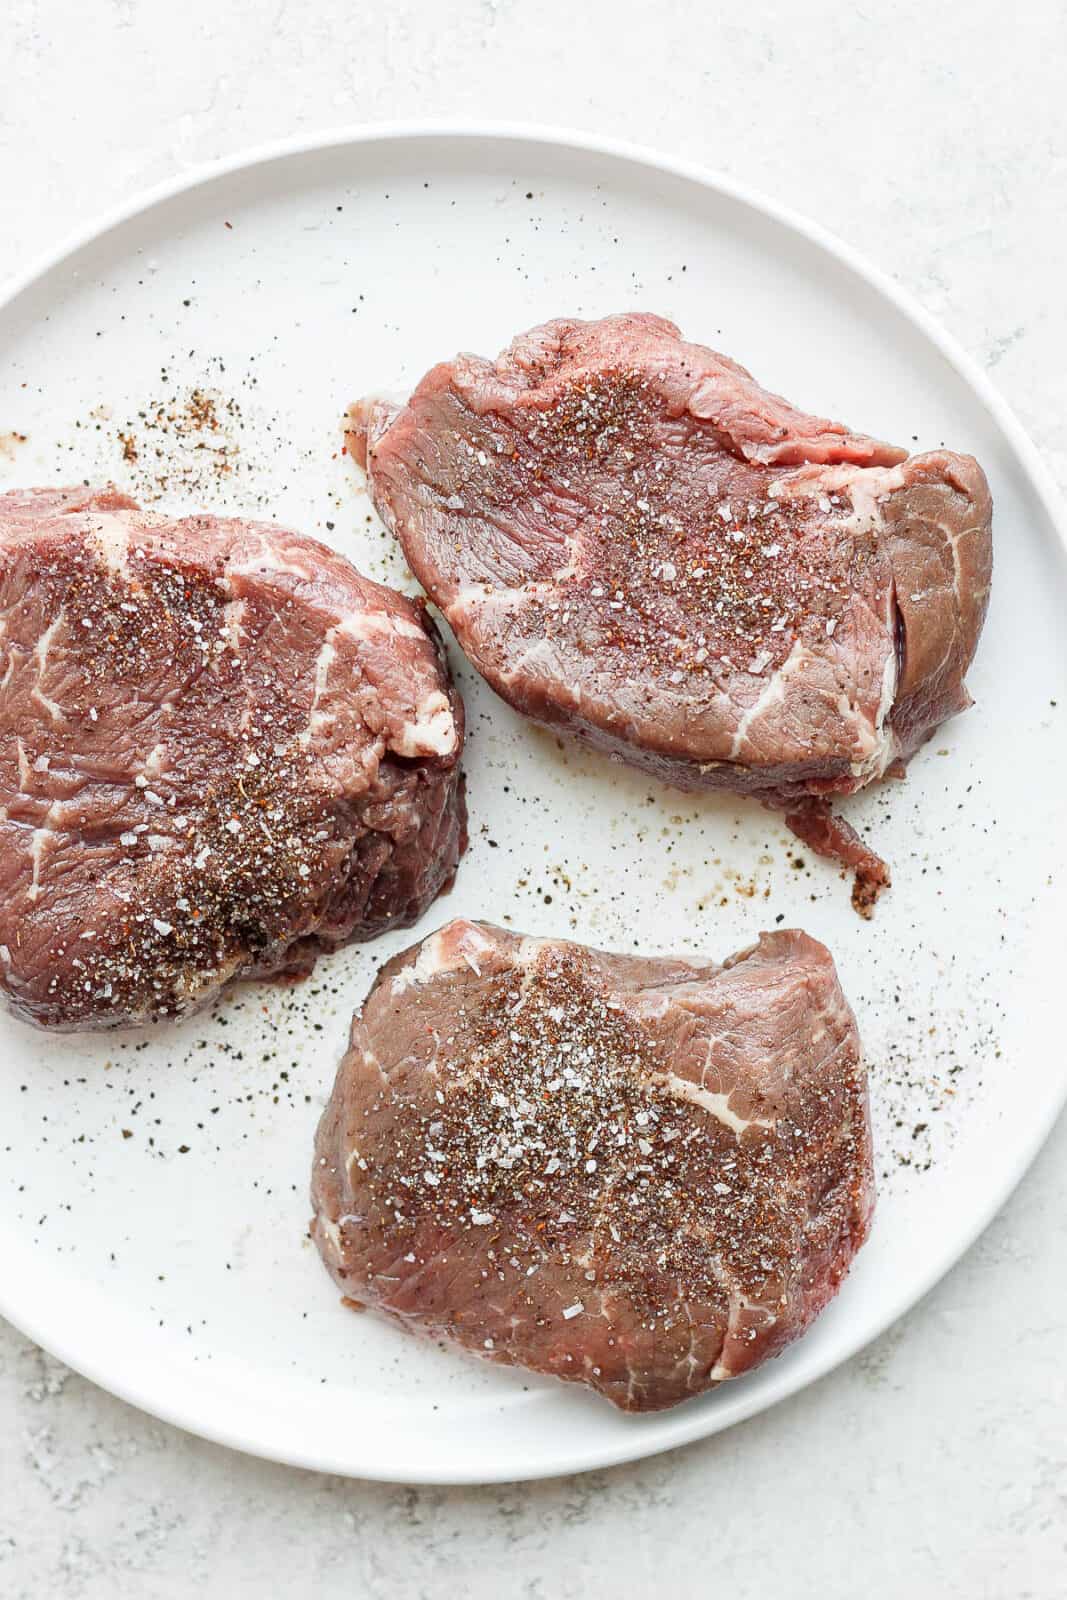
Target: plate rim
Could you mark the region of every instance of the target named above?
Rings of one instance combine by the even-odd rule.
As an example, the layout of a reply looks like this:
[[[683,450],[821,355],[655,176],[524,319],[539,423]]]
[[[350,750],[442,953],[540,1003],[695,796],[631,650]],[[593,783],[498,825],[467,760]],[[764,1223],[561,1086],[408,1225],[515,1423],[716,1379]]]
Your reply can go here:
[[[910,291],[830,230],[750,184],[699,163],[640,144],[569,127],[522,121],[434,118],[357,123],[302,136],[259,143],[218,160],[200,163],[107,209],[37,255],[26,268],[0,283],[0,316],[43,278],[113,231],[171,201],[243,171],[353,146],[443,140],[536,146],[608,159],[690,182],[782,226],[842,264],[918,329],[983,406],[1012,450],[1067,556],[1067,507],[1048,465],[1007,402],[981,367]],[[814,1370],[784,1370],[781,1382],[746,1399],[742,1390],[729,1415],[688,1407],[658,1415],[655,1438],[637,1429],[554,1462],[540,1461],[517,1475],[509,1464],[478,1469],[384,1465],[270,1439],[269,1417],[261,1435],[239,1431],[153,1390],[150,1383],[124,1377],[72,1348],[63,1328],[11,1307],[6,1275],[0,1273],[0,1316],[89,1381],[148,1414],[195,1435],[254,1456],[305,1469],[398,1484],[470,1485],[533,1480],[604,1468],[653,1456],[725,1430],[824,1378],[916,1306],[959,1261],[1010,1198],[1049,1135],[1067,1102],[1066,1074],[1018,1148],[1016,1164],[1003,1187],[975,1211],[917,1282],[895,1296],[876,1327],[863,1330],[859,1340],[832,1348]]]

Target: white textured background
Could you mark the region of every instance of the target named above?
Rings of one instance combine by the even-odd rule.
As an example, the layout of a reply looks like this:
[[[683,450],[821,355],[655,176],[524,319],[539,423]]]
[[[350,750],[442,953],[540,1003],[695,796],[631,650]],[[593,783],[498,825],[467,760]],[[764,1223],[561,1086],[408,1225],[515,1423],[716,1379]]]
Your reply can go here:
[[[0,279],[92,215],[159,179],[258,142],[363,120],[426,116],[525,118],[619,135],[704,161],[784,199],[838,232],[911,288],[989,370],[1067,485],[1067,92],[1067,11],[1062,0],[778,0],[719,6],[703,0],[377,0],[0,0]],[[803,1600],[1063,1600],[1067,1584],[1067,1132],[1063,1123],[1003,1214],[957,1270],[908,1318],[836,1375],[744,1427],[663,1459],[578,1479],[484,1491],[394,1489],[316,1476],[251,1461],[157,1424],[84,1383],[0,1324],[0,1596],[7,1600],[286,1596],[552,1600],[596,1594]]]

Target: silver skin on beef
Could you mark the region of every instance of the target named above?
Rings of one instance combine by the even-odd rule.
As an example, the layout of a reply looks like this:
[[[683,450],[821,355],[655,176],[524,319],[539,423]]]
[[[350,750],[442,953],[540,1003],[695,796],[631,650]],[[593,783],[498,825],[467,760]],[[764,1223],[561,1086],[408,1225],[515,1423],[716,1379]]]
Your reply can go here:
[[[463,711],[433,627],[413,602],[361,576],[340,554],[272,524],[204,516],[173,518],[144,510],[114,489],[40,489],[0,495],[0,990],[18,1017],[49,1028],[88,1029],[172,1017],[209,1001],[231,978],[305,975],[319,953],[413,922],[451,881],[466,838],[462,778]]]
[[[941,449],[915,455],[796,410],[723,355],[683,340],[672,322],[634,313],[590,322],[559,319],[520,336],[495,362],[466,354],[430,370],[403,407],[369,400],[352,408],[348,450],[366,469],[375,505],[402,544],[407,560],[479,672],[515,708],[684,789],[734,789],[783,810],[797,835],[856,871],[856,907],[867,913],[889,874],[883,862],[831,808],[831,802],[901,767],[939,723],[971,703],[963,682],[984,620],[991,572],[991,502],[984,474],[973,458]]]
[[[799,1336],[835,1293],[869,1230],[874,1190],[866,1082],[857,1030],[827,949],[799,931],[775,931],[724,963],[614,955],[561,940],[537,940],[485,924],[456,920],[386,964],[352,1025],[350,1045],[319,1127],[312,1176],[313,1236],[347,1303],[381,1310],[406,1328],[493,1360],[587,1385],[627,1411],[665,1408],[758,1366]]]

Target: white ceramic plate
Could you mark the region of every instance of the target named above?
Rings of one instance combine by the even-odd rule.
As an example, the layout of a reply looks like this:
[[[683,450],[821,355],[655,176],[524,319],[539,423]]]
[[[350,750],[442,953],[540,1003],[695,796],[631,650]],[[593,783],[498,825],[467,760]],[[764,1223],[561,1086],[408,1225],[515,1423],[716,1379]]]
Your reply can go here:
[[[244,987],[210,1016],[140,1035],[55,1039],[0,1021],[0,1311],[77,1369],[158,1416],[248,1451],[328,1470],[392,1480],[484,1481],[549,1475],[648,1454],[735,1423],[827,1372],[913,1304],[974,1238],[1026,1168],[1065,1096],[1059,1004],[1067,778],[1067,573],[1059,509],[1036,454],[988,385],[921,313],[832,239],[730,183],[625,149],[528,130],[396,128],[265,154],[151,196],[38,268],[0,307],[0,484],[111,478],[165,506],[265,513],[333,542],[373,576],[409,582],[338,448],[342,408],[366,388],[410,386],[430,364],[463,348],[493,354],[517,331],[553,315],[655,309],[739,360],[802,406],[890,439],[973,451],[987,467],[996,500],[996,576],[989,622],[970,681],[978,708],[941,731],[900,784],[888,784],[847,807],[894,865],[895,885],[868,926],[851,912],[847,886],[827,864],[809,862],[773,819],[753,806],[685,797],[568,748],[520,723],[454,657],[469,709],[472,842],[455,890],[417,932],[460,912],[621,948],[727,954],[766,926],[800,924],[832,946],[868,1046],[880,1182],[877,1227],[838,1299],[801,1344],[760,1372],[662,1416],[626,1419],[584,1392],[477,1364],[345,1311],[305,1237],[310,1143],[354,1009],[379,963],[412,935],[339,954],[301,990]]]

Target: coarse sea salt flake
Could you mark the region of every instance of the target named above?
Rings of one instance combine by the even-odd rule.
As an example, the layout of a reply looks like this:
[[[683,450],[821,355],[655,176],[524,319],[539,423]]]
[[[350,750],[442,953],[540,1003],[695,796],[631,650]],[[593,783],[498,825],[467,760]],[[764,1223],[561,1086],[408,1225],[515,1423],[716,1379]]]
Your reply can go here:
[[[583,1301],[577,1301],[562,1310],[562,1315],[565,1320],[570,1320],[579,1315],[585,1310]]]
[[[495,1219],[493,1213],[472,1209],[470,1213],[470,1218],[473,1225],[480,1226],[486,1226],[492,1223]]]
[[[173,931],[173,925],[165,920],[158,918],[152,918],[152,924],[155,930],[162,936],[169,936]]]

